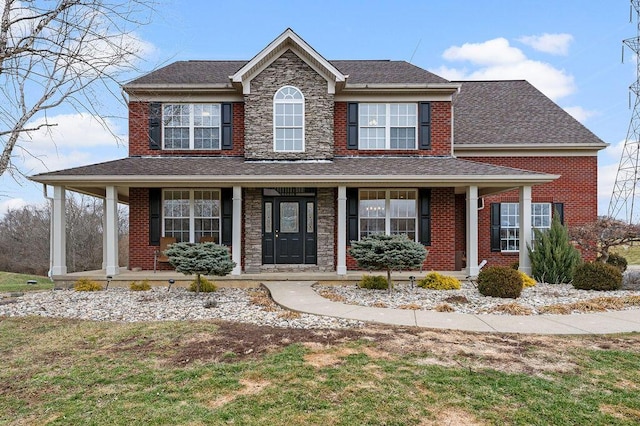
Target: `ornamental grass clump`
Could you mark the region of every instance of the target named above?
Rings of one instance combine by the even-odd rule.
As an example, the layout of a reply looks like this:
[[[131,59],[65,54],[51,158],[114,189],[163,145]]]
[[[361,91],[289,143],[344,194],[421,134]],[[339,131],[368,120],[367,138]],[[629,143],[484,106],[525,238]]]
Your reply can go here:
[[[140,282],[134,281],[130,283],[130,290],[133,291],[147,291],[151,289],[151,287],[148,279],[146,279]]]
[[[199,291],[204,292],[214,292],[218,289],[214,282],[210,281],[205,277],[200,277],[200,286]],[[196,279],[190,283],[189,291],[196,292],[198,291],[198,280]]]
[[[591,262],[580,265],[576,270],[574,276],[573,285],[576,289],[589,290],[609,291],[614,290],[619,290],[622,285],[622,274],[617,267],[605,263],[597,262]]]
[[[511,298],[515,299],[519,297],[523,288],[523,283],[519,272],[507,267],[494,266],[483,269],[478,275],[477,282],[477,286],[480,293],[485,296],[504,298]]]
[[[455,277],[443,275],[439,273],[435,272],[431,272],[426,275],[426,277],[418,282],[418,286],[426,289],[439,290],[456,290],[460,289],[461,285],[460,281]]]
[[[387,279],[382,276],[364,275],[358,283],[358,287],[365,289],[384,290],[388,288]]]
[[[74,291],[100,291],[103,289],[101,284],[98,283],[87,278],[81,278],[74,283]]]

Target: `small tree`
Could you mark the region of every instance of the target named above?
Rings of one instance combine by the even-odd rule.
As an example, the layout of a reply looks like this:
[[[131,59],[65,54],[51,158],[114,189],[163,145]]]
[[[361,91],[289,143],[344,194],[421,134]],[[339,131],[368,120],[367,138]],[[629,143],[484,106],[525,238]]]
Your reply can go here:
[[[580,226],[572,227],[570,233],[572,240],[586,252],[595,254],[597,259],[602,263],[606,263],[609,257],[609,250],[613,247],[629,244],[635,242],[640,241],[640,225],[636,224],[631,224],[606,216],[601,216],[594,222]]]
[[[349,252],[356,261],[360,267],[371,270],[386,270],[388,289],[390,293],[392,289],[391,270],[402,270],[419,268],[423,263],[426,257],[427,252],[422,244],[410,240],[404,235],[397,235],[391,236],[378,234],[363,239],[359,241],[352,241]]]
[[[197,278],[197,285],[196,292],[199,293],[201,286],[201,275],[209,275],[224,276],[231,272],[236,263],[231,260],[229,252],[226,247],[209,242],[205,243],[197,243],[181,242],[170,245],[165,254],[169,258],[169,262],[177,271],[187,275],[196,274]]]
[[[535,239],[535,243],[533,247],[528,244],[527,249],[531,260],[532,268],[532,276],[538,281],[558,284],[561,283],[568,283],[572,281],[574,269],[581,261],[580,253],[572,244],[569,238],[567,227],[561,224],[558,214],[554,214],[552,222],[551,229],[543,231],[534,228]]]

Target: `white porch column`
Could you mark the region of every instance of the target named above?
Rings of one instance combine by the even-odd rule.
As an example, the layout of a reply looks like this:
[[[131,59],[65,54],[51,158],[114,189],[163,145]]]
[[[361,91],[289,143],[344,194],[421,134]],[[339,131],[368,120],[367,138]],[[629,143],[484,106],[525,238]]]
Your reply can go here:
[[[531,243],[532,239],[531,220],[531,215],[532,193],[531,186],[520,187],[519,196],[519,270],[524,272],[530,275],[532,271],[531,264],[527,248]]]
[[[336,271],[338,275],[346,275],[347,271],[346,264],[346,223],[347,217],[346,210],[347,212],[346,204],[347,200],[346,193],[346,186],[338,186],[338,200],[337,223],[337,243],[336,247],[337,253],[337,260]]]
[[[242,241],[241,237],[242,233],[242,187],[238,186],[233,186],[232,204],[233,202],[232,211],[232,259],[236,264],[230,275],[241,275],[242,267],[242,259],[241,255],[242,251]]]
[[[107,266],[107,240],[106,236],[107,224],[107,213],[106,215],[107,208],[106,197],[103,201],[103,213],[102,218],[103,240],[103,257],[101,269],[106,270]]]
[[[53,204],[51,220],[51,252],[52,256],[51,263],[51,268],[49,272],[49,276],[67,275],[66,254],[66,223],[65,202],[66,200],[65,187],[61,186],[53,186]]]
[[[106,275],[116,275],[119,273],[118,254],[118,218],[117,211],[118,199],[117,188],[114,186],[106,186],[106,199],[105,208],[106,226],[104,230],[104,238],[106,241],[106,262],[105,269]]]
[[[478,261],[478,186],[467,186],[466,201],[466,268],[468,276],[477,276],[479,272]]]

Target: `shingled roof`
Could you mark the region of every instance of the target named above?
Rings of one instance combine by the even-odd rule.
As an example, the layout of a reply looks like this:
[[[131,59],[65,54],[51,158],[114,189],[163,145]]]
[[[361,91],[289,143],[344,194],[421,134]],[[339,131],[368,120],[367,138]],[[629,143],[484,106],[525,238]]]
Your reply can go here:
[[[201,61],[178,61],[136,79],[124,85],[125,89],[134,87],[138,85],[223,85],[230,84],[229,77],[245,65],[248,61]],[[426,84],[441,83],[449,83],[445,79],[405,61],[375,60],[335,60],[330,63],[348,76],[347,84],[401,84],[422,83]]]
[[[31,178],[42,182],[55,181],[59,178],[87,177],[102,178],[108,177],[112,180],[126,180],[131,177],[143,177],[152,181],[164,177],[175,179],[179,176],[195,180],[225,182],[230,178],[265,183],[272,177],[331,180],[336,183],[352,180],[375,180],[382,181],[406,178],[428,181],[434,179],[440,182],[483,179],[489,181],[519,179],[536,181],[541,180],[550,180],[551,175],[524,170],[447,157],[346,157],[336,158],[331,161],[253,161],[238,157],[171,157],[154,156],[150,157],[132,157],[58,171],[39,174]]]
[[[516,145],[529,146],[553,144],[571,145],[576,144],[592,145],[604,148],[606,144],[578,121],[524,79],[511,81],[459,81],[461,88],[454,98],[455,130],[455,146],[466,145]]]

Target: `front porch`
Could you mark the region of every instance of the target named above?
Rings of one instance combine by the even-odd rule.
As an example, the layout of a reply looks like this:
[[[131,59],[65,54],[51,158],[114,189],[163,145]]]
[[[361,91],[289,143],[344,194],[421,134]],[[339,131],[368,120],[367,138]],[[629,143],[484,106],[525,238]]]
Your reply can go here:
[[[244,273],[237,275],[230,275],[222,277],[214,276],[205,276],[210,280],[215,282],[218,287],[247,288],[259,287],[261,283],[275,281],[313,281],[325,285],[345,285],[358,283],[364,275],[380,275],[386,277],[386,271],[350,271],[346,274],[338,274],[334,272],[300,272]],[[130,282],[148,280],[151,286],[169,287],[169,280],[174,280],[172,287],[179,286],[183,287],[187,286],[195,279],[195,275],[186,275],[172,271],[159,271],[155,272],[146,270],[138,271],[132,271],[125,268],[120,268],[120,273],[112,276],[108,275],[105,270],[100,270],[77,272],[53,277],[57,288],[72,288],[74,282],[82,278],[86,278],[105,285],[109,282],[109,287],[118,287],[129,288]],[[425,277],[429,271],[401,271],[392,273],[393,282],[410,282],[410,277],[414,276],[416,282]],[[465,280],[467,276],[464,271],[436,271],[443,274],[456,277],[460,280]]]

